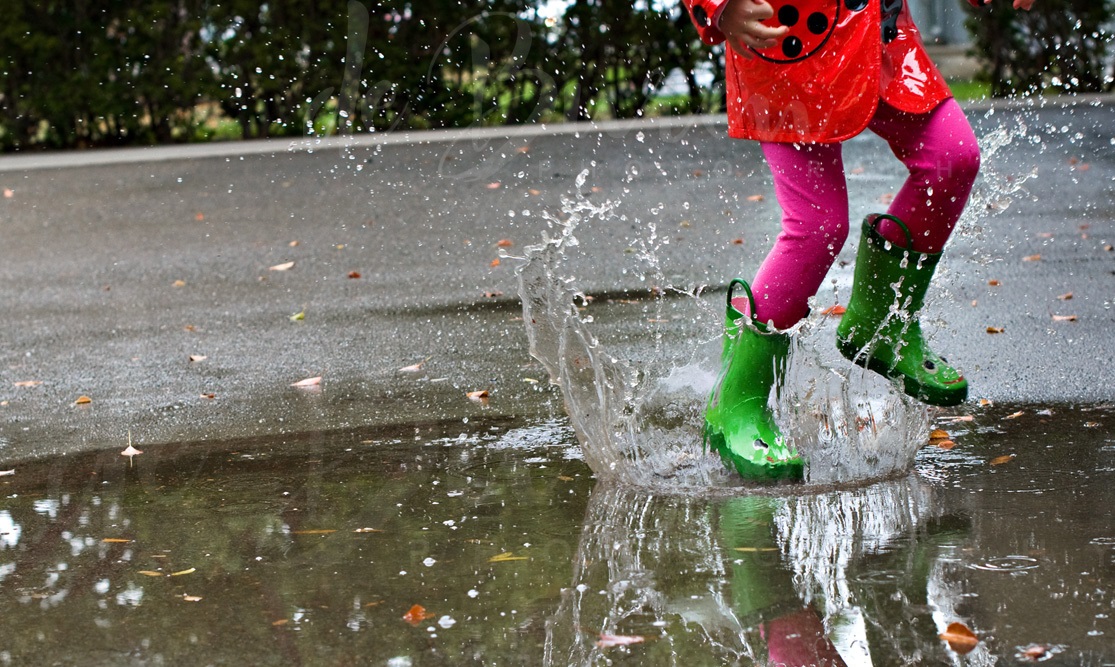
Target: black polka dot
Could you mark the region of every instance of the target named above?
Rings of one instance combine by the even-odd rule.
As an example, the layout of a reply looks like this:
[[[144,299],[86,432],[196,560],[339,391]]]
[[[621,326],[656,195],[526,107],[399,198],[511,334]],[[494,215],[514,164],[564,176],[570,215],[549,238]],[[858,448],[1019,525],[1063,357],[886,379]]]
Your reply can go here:
[[[705,9],[701,6],[697,6],[693,8],[693,16],[698,24],[703,27],[708,27],[710,24],[708,15]]]
[[[798,37],[790,36],[782,42],[782,53],[788,58],[795,58],[800,55],[803,49],[803,43]]]
[[[845,0],[845,5],[849,11],[859,11],[865,8],[868,4],[868,0]]]
[[[821,35],[827,32],[829,24],[828,18],[822,12],[816,12],[811,14],[810,14],[807,20],[807,26],[810,32],[816,35]]]
[[[783,5],[778,12],[778,19],[781,25],[791,27],[797,23],[800,17],[797,9],[791,5]]]

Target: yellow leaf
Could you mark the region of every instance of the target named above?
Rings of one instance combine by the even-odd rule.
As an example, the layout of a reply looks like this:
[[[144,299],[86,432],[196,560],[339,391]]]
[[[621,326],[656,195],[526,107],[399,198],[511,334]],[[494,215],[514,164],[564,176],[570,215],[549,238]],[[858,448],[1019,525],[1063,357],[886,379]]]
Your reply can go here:
[[[186,594],[187,595],[183,595],[183,600],[190,602],[197,602],[202,600],[203,598],[199,596],[194,596]]]
[[[335,529],[310,529],[308,530],[300,530],[292,531],[292,534],[297,535],[320,535],[331,534],[337,532]]]
[[[942,429],[935,429],[930,433],[929,438],[930,441],[939,440],[947,440],[951,437],[949,433]]]
[[[989,464],[993,466],[1001,465],[1009,462],[1015,458],[1015,454],[1010,454],[996,457],[990,460]]]
[[[186,286],[187,283],[183,280],[179,279],[175,280],[172,286],[178,288]]]
[[[119,538],[103,538],[101,543],[129,543],[133,541],[131,539]]]
[[[290,321],[304,321],[305,317],[305,313],[304,310],[289,316]]]
[[[137,573],[145,576],[152,577],[163,577],[164,575],[163,573],[156,571],[146,570],[142,570]]]
[[[990,326],[985,330],[989,334],[1001,334],[1006,330],[1002,327],[996,327]]]
[[[954,622],[947,627],[946,632],[941,634],[940,638],[946,641],[952,650],[959,654],[964,655],[972,651],[979,644],[979,638],[969,629],[961,623]]]
[[[191,574],[196,572],[196,568],[190,568],[172,573],[167,576],[179,576]]]
[[[83,405],[91,403],[92,399],[85,395],[83,395],[78,397],[75,401],[75,405]]]
[[[497,563],[515,561],[529,560],[529,558],[525,556],[516,556],[511,552],[505,552],[489,558],[488,562],[493,563]]]

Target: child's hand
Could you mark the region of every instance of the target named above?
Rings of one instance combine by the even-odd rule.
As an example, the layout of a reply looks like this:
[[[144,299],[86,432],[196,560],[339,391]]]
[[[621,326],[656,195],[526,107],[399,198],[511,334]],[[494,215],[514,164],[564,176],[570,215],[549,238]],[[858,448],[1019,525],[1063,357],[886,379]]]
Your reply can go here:
[[[766,0],[729,0],[720,16],[718,26],[720,30],[726,37],[729,45],[738,54],[749,59],[753,57],[749,49],[766,49],[776,45],[778,39],[789,31],[789,27],[772,28],[760,22],[774,16],[774,10]],[[1031,2],[1034,0],[1016,0],[1016,2]]]

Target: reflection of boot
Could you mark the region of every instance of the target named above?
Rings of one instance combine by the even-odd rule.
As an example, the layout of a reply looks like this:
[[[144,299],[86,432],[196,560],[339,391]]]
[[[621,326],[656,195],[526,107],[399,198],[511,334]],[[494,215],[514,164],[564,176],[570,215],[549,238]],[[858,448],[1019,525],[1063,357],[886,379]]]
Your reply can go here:
[[[932,277],[941,257],[940,253],[919,253],[912,250],[912,238],[906,225],[892,215],[870,215],[865,219],[855,268],[853,288],[847,309],[837,329],[838,348],[846,358],[892,379],[902,381],[904,392],[928,404],[944,406],[956,405],[966,400],[968,387],[965,377],[930,349],[924,338],[918,318]],[[908,246],[900,248],[883,237],[875,228],[882,219],[894,222],[905,234]]]
[[[762,481],[777,480],[799,480],[803,478],[803,460],[792,447],[788,446],[773,418],[768,402],[772,387],[778,393],[784,376],[791,342],[789,335],[770,328],[756,319],[754,299],[746,282],[735,278],[729,286],[722,365],[717,384],[708,402],[704,438],[707,446],[718,453],[726,465],[747,479]],[[732,304],[732,294],[736,286],[741,286],[746,292],[751,312],[745,315]]]
[[[816,611],[811,608],[806,608],[763,623],[760,629],[767,644],[770,664],[782,667],[844,667],[846,663],[826,635],[824,627]]]

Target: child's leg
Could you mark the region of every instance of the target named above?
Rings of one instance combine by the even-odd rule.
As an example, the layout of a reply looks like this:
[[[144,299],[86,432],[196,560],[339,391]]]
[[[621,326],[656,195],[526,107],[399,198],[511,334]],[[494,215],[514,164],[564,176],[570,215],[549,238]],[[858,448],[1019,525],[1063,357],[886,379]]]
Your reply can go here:
[[[773,176],[775,193],[783,212],[782,229],[772,249],[756,274],[753,285],[758,319],[763,322],[772,322],[781,330],[792,326],[808,314],[808,298],[816,294],[828,270],[847,238],[849,221],[847,189],[840,144],[807,144],[763,143],[762,148]]]
[[[900,111],[882,102],[869,128],[888,142],[894,153],[909,169],[910,175],[890,206],[888,212],[906,223],[913,236],[913,250],[924,253],[940,253],[965,207],[979,168],[980,158],[978,143],[968,122],[956,101],[949,99],[927,114],[911,114]],[[893,223],[885,222],[880,225],[880,233],[890,240],[905,245],[904,235]]]

